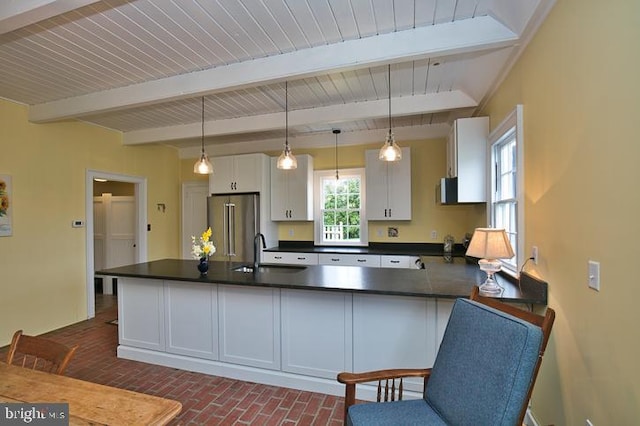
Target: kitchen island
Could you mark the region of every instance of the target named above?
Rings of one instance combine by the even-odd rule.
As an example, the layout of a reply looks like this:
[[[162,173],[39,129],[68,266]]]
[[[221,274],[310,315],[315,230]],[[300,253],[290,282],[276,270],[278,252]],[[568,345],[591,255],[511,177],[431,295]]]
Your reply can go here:
[[[455,259],[453,263],[433,262],[421,270],[352,267],[346,266],[264,267],[253,273],[238,272],[238,263],[212,262],[208,274],[201,277],[196,267],[197,261],[166,259],[105,270],[99,273],[118,277],[119,344],[117,352],[119,357],[237,379],[337,395],[342,395],[344,388],[334,380],[340,371],[363,371],[382,368],[427,367],[432,365],[455,298],[469,296],[472,286],[484,280],[476,265],[465,264],[464,259]],[[502,279],[505,291],[501,298],[512,302],[527,304],[546,304],[546,283],[525,281],[518,287]],[[405,387],[418,395],[421,390],[420,382],[410,382]],[[364,389],[363,398],[374,398],[373,390]]]

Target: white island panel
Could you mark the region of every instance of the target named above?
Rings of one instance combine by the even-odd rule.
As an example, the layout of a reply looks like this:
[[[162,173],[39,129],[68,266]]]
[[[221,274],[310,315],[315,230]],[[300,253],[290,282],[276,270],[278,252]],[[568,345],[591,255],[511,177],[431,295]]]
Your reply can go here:
[[[218,351],[217,285],[165,281],[166,340],[167,352],[177,354],[209,359],[218,359]]]
[[[220,357],[221,361],[249,366],[276,370],[280,370],[280,290],[275,288],[250,287],[227,285],[220,285],[218,291],[219,317]]]
[[[352,370],[352,295],[348,293],[324,292],[301,290],[289,290],[283,289],[281,291],[282,315],[282,370],[289,372],[331,379],[335,379],[338,373]]]
[[[164,294],[163,281],[152,279],[120,278],[122,285],[118,285],[118,328],[120,345],[125,345],[148,349],[165,351],[164,310]]]
[[[436,307],[436,299],[419,298],[399,296],[353,294],[353,342],[354,362],[353,371],[358,372],[385,369],[410,368],[427,368],[432,366],[435,360],[437,340]],[[406,379],[405,388],[419,392],[424,388],[422,379]]]

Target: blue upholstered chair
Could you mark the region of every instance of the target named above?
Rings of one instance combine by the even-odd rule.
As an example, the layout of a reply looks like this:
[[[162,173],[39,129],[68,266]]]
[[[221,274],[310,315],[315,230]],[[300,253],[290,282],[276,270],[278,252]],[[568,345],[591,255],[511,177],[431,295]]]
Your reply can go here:
[[[459,299],[455,302],[433,369],[402,369],[360,373],[340,373],[337,380],[346,385],[345,406],[345,425],[441,425],[508,426],[521,425],[556,313],[548,307],[545,316],[537,315],[500,302],[495,299],[480,296],[475,286],[470,299]],[[402,400],[402,378],[415,376],[425,378],[424,398],[411,400]],[[356,404],[355,388],[357,384],[378,381],[378,402]]]

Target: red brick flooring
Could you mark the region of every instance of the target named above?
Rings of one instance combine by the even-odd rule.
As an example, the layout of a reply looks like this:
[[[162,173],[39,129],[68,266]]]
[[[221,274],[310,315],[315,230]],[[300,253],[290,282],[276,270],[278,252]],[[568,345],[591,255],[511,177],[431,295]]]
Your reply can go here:
[[[66,375],[75,378],[177,400],[182,403],[182,411],[171,424],[178,425],[342,425],[343,398],[240,381],[116,358],[117,326],[106,323],[117,317],[117,308],[113,297],[101,296],[96,305],[97,317],[46,334],[50,338],[68,344],[80,344],[79,349],[67,368]],[[3,358],[6,349],[0,351]]]

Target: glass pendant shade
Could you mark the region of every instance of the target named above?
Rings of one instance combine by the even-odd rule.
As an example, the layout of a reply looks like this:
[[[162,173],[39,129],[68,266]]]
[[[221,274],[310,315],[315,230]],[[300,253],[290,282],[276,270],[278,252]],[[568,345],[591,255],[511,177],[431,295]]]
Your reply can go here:
[[[396,144],[391,130],[390,129],[384,144],[381,148],[379,152],[379,159],[383,161],[393,162],[401,160],[402,156],[402,152],[400,147]]]
[[[213,174],[213,168],[212,164],[209,159],[207,154],[205,153],[204,142],[204,97],[202,97],[202,116],[201,125],[202,129],[201,136],[201,155],[199,160],[194,164],[194,168],[193,170],[195,174]]]
[[[292,153],[287,143],[284,150],[278,158],[277,163],[277,168],[284,170],[291,170],[297,168],[297,161],[294,155]]]
[[[203,151],[199,160],[195,163],[193,171],[197,174],[213,174],[213,167],[206,153]]]

